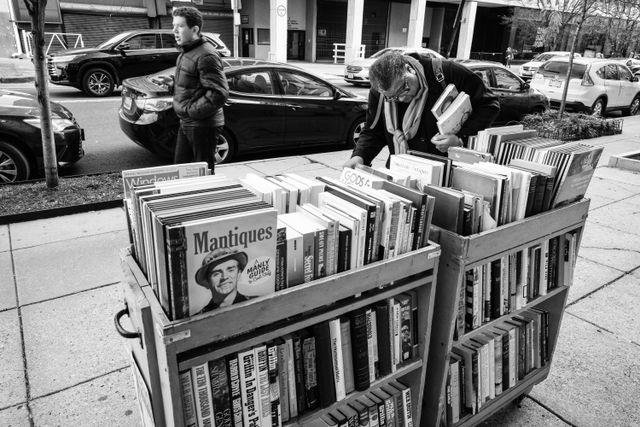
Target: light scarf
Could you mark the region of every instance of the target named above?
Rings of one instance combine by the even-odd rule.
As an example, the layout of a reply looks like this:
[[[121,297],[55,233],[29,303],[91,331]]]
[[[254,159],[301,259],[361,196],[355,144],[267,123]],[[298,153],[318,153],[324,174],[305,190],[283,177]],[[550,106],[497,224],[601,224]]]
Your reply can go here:
[[[424,108],[427,100],[428,88],[423,67],[420,62],[408,56],[409,63],[415,72],[419,82],[419,90],[409,104],[402,121],[402,127],[398,129],[398,113],[396,101],[390,101],[383,97],[384,101],[385,120],[387,131],[393,135],[393,139],[395,154],[405,154],[408,150],[408,141],[412,139],[416,134],[419,128]]]

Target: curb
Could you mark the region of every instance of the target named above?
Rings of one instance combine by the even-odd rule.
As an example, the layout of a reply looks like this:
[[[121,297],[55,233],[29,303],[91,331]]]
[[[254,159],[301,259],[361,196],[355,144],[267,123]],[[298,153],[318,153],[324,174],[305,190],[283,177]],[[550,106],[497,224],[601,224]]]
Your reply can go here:
[[[4,225],[30,221],[50,218],[86,212],[114,208],[123,206],[123,199],[117,199],[115,200],[111,200],[87,204],[64,207],[56,208],[45,210],[0,216],[0,225]]]
[[[0,83],[22,83],[33,82],[35,81],[35,77],[0,77]]]

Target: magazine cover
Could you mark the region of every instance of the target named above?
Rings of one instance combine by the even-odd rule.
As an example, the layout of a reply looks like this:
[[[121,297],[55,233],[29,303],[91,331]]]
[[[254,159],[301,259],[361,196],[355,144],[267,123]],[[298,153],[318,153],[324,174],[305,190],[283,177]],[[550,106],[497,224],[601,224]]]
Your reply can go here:
[[[122,174],[124,190],[124,199],[130,199],[131,192],[134,186],[136,186],[191,177],[209,175],[208,167],[206,162],[197,162],[193,163],[177,164],[137,169],[123,170]]]
[[[276,210],[272,208],[253,211],[241,212],[185,223],[167,228],[167,261],[170,292],[174,315],[174,319],[201,313],[247,300],[252,297],[261,296],[275,292],[276,220]]]

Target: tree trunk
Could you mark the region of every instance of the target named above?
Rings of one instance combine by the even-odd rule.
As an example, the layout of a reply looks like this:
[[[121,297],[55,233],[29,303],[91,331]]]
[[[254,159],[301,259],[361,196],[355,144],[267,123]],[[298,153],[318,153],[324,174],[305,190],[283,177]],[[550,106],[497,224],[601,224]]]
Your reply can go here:
[[[40,122],[42,142],[44,168],[46,184],[48,188],[57,188],[59,183],[57,163],[53,130],[51,123],[51,112],[50,99],[47,76],[46,58],[44,48],[45,44],[44,35],[45,11],[47,0],[41,0],[37,1],[25,0],[30,15],[32,20],[32,31],[34,44],[33,49],[33,61],[35,69],[35,83],[37,91],[37,97],[40,108]]]

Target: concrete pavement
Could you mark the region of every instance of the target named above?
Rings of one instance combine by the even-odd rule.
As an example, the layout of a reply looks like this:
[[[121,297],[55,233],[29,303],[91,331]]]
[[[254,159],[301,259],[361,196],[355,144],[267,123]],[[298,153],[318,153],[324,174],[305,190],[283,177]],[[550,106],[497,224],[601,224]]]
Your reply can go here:
[[[119,208],[48,219],[0,226],[0,366],[0,426],[137,426],[140,420],[125,342],[113,329],[113,314],[124,306],[118,282],[122,279],[118,251],[129,244],[124,212]],[[640,150],[640,117],[625,118],[622,135],[602,137],[588,142],[606,147],[588,191],[591,204],[575,274],[549,378],[535,387],[518,408],[512,404],[490,419],[486,426],[634,426],[640,424],[640,320],[637,308],[640,304],[640,174],[607,166],[609,155]],[[221,165],[216,173],[234,177],[251,172],[262,174],[293,172],[312,177],[319,175],[338,176],[341,163],[348,157],[348,151]],[[375,161],[382,165],[384,154]]]

